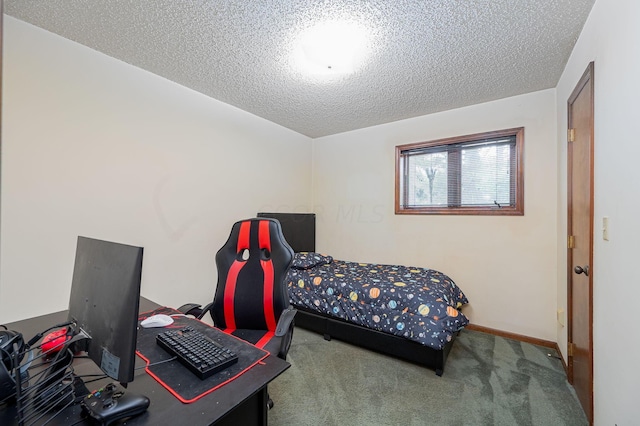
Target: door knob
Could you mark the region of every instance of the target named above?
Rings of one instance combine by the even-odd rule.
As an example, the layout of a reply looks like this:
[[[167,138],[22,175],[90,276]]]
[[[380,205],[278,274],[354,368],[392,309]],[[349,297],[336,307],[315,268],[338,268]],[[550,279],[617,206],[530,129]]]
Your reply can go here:
[[[589,265],[582,267],[581,266],[577,266],[574,268],[574,272],[577,274],[579,274],[583,273],[587,276],[589,276]]]

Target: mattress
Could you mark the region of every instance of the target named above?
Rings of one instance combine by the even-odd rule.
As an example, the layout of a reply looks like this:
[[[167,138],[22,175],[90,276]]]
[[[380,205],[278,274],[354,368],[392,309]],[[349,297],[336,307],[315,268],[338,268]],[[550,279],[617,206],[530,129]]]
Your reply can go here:
[[[400,336],[438,350],[442,349],[452,339],[454,334],[468,324],[468,320],[459,309],[469,302],[463,292],[450,277],[436,270],[420,267],[363,263],[339,260],[329,256],[313,252],[296,253],[286,277],[290,300],[293,306],[390,334]]]

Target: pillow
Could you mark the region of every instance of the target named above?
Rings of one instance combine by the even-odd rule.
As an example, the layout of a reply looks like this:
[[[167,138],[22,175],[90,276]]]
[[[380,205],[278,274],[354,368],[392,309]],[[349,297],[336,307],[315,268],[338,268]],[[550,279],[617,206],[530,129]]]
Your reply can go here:
[[[314,252],[298,252],[300,253],[295,253],[291,268],[296,269],[309,269],[318,266],[324,265],[333,262],[333,258],[331,256],[327,256]]]

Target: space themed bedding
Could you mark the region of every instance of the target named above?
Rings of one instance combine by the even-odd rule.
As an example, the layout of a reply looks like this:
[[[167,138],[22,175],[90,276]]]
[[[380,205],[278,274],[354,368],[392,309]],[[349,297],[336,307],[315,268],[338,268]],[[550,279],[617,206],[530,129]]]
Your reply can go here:
[[[406,338],[439,351],[452,339],[454,334],[468,324],[468,320],[459,309],[469,301],[457,285],[447,275],[431,269],[394,265],[369,264],[338,260],[315,252],[297,252],[286,278],[291,302],[295,307],[316,312],[375,330]]]

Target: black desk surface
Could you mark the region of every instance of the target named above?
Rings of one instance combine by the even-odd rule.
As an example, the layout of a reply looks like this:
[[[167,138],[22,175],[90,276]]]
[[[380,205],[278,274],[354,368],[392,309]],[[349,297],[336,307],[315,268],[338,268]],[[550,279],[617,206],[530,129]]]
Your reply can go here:
[[[136,356],[136,371],[134,381],[128,384],[127,390],[145,395],[152,401],[147,412],[126,422],[127,425],[168,425],[187,424],[191,426],[212,424],[221,419],[234,408],[260,391],[271,381],[287,369],[291,365],[283,360],[274,356],[268,356],[263,362],[221,388],[190,404],[182,403],[144,371],[144,362]],[[68,312],[63,311],[7,324],[8,329],[22,332],[27,340],[50,326],[66,321]],[[77,422],[82,418],[79,405],[69,408],[55,418],[49,425],[91,424],[88,422]],[[78,375],[100,372],[96,365],[84,359],[82,363],[74,362],[74,369]],[[0,424],[5,425],[15,424],[15,410],[11,407],[0,412]],[[140,312],[149,311],[159,307],[156,303],[141,297]],[[110,378],[101,381],[89,383],[87,387],[92,390],[112,381]]]

